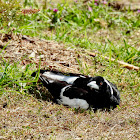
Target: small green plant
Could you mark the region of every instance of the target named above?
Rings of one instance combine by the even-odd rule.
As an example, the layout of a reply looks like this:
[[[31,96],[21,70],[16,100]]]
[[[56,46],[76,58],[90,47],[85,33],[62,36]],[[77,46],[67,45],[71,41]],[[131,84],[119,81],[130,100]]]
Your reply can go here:
[[[11,26],[9,25],[13,23],[18,20],[19,20],[19,16],[18,18],[20,7],[21,9],[20,1],[14,0],[0,0],[0,21],[3,26]]]
[[[5,92],[14,90],[15,91],[22,93],[26,93],[31,86],[32,85],[28,83],[36,82],[36,80],[33,80],[31,76],[32,71],[29,69],[33,66],[31,65],[27,65],[25,69],[21,69],[23,68],[17,63],[12,63],[11,65],[11,63],[7,61],[3,58],[2,62],[1,60],[0,62],[1,66],[0,64],[0,94],[3,94]]]

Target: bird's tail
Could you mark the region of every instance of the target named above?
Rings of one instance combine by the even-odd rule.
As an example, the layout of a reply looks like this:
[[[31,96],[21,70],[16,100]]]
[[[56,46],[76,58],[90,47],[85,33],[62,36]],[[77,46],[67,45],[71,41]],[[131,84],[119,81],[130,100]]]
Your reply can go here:
[[[47,85],[50,83],[49,80],[44,78],[43,76],[39,75],[39,78],[45,87]]]
[[[42,72],[39,73],[39,78],[43,84],[45,86],[49,84],[50,82],[48,79],[44,78],[44,75],[43,77]],[[30,75],[34,77],[38,74],[38,71],[34,72]]]

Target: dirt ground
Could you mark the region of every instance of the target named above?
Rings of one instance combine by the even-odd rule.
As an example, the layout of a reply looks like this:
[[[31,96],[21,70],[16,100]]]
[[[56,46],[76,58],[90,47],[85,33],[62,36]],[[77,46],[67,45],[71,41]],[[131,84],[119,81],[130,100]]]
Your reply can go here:
[[[4,140],[23,139],[27,140],[31,139],[34,140],[38,139],[43,140],[64,140],[68,139],[73,140],[106,140],[110,139],[115,140],[140,140],[140,107],[138,103],[139,97],[132,100],[131,101],[132,95],[122,95],[128,98],[126,101],[122,101],[119,107],[110,112],[100,111],[94,112],[89,110],[87,111],[80,111],[78,112],[72,108],[68,108],[64,106],[55,104],[53,102],[35,98],[34,94],[23,94],[13,91],[6,91],[8,92],[0,96],[0,140]],[[11,32],[8,34],[0,34],[0,51],[3,49],[2,53],[0,55],[0,62],[3,58],[11,63],[16,62],[24,69],[27,64],[33,64],[32,71],[38,68],[40,64],[42,69],[43,68],[57,69],[65,72],[69,71],[70,72],[81,73],[82,68],[89,67],[94,67],[95,61],[93,55],[88,55],[86,51],[81,49],[75,49],[67,48],[62,44],[52,41],[45,40],[41,39],[28,37],[20,34],[16,35]],[[124,5],[128,8],[131,4],[131,8],[136,11],[140,8],[140,0],[119,0],[116,2]],[[101,65],[97,65],[96,68],[101,67]],[[94,69],[91,70],[94,70],[89,73],[95,73]],[[93,54],[97,52],[93,50]],[[52,0],[53,2],[57,0]],[[116,7],[116,4],[113,5]]]
[[[140,9],[140,0],[106,0],[108,3],[108,5],[114,7],[114,8],[119,10],[123,9],[121,10],[125,9],[129,9],[130,8],[131,10],[138,11],[136,10]],[[73,4],[73,0],[48,0],[47,2],[50,4],[55,5],[55,4],[63,2],[71,4],[72,2]],[[75,0],[75,2],[81,1],[80,2],[82,1],[84,3],[90,2],[91,1],[92,3],[92,0]],[[44,0],[39,0],[39,1],[37,0],[39,4],[40,5],[44,5]],[[102,2],[102,0],[98,0],[98,2]]]
[[[65,48],[63,44],[58,44],[57,42],[44,40],[42,39],[32,38],[22,35],[15,35],[11,33],[7,34],[0,34],[0,47],[1,49],[6,46],[6,47],[3,52],[4,58],[9,59],[10,59],[11,62],[16,62],[21,61],[18,63],[24,66],[25,66],[30,63],[35,63],[37,68],[39,65],[40,59],[41,61],[41,67],[44,68],[56,69],[61,70],[65,72],[68,70],[71,72],[75,72],[78,73],[79,71],[79,65],[77,61],[77,59],[80,61],[84,61],[87,65],[91,65],[92,64],[91,62],[93,61],[91,56],[88,55],[87,56],[85,51],[81,49],[75,49]]]
[[[140,124],[140,116],[138,108],[136,108],[137,102],[127,108],[127,105],[121,104],[120,107],[110,112],[99,112],[95,113],[91,111],[86,111],[77,113],[77,111],[71,108],[64,107],[64,106],[55,104],[50,101],[50,102],[35,98],[31,95],[23,95],[19,93],[13,92],[8,92],[2,95],[0,99],[0,139],[4,140],[21,139],[39,139],[43,140],[50,139],[62,140],[71,139],[89,140],[110,139],[116,140],[121,139],[127,139],[136,140],[140,139]],[[0,34],[0,51],[6,46],[1,57],[3,57],[11,62],[17,62],[24,67],[28,64],[31,63],[35,64],[35,67],[38,68],[40,58],[41,60],[41,67],[47,68],[53,68],[62,70],[66,72],[66,71],[79,73],[79,65],[77,59],[86,63],[90,66],[94,64],[93,61],[93,57],[86,55],[86,51],[79,49],[73,49],[67,48],[62,44],[58,44],[57,42],[38,39],[25,36],[21,35],[15,35],[11,33],[7,34]]]

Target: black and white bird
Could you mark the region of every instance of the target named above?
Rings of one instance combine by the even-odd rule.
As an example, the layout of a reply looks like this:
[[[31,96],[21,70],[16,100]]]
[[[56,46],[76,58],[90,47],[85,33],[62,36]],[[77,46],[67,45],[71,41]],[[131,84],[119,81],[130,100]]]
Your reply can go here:
[[[120,94],[116,86],[101,76],[91,77],[83,75],[71,73],[64,73],[57,71],[44,70],[40,70],[39,78],[42,82],[43,84],[48,90],[52,95],[57,103],[65,105],[76,108],[87,109],[91,107],[95,109],[106,109],[104,108],[110,109],[114,109],[120,102]],[[35,76],[37,72],[33,72],[32,76]]]

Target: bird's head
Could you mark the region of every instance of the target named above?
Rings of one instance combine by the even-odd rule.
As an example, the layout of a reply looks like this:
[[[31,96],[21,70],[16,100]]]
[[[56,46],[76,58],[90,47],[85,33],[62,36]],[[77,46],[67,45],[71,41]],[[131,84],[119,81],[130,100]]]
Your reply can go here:
[[[120,94],[116,86],[104,78],[100,76],[96,76],[96,77],[91,78],[90,82],[86,85],[90,88],[90,90],[94,91],[93,92],[95,96],[95,92],[97,96],[98,95],[104,98],[103,100],[105,100],[108,102],[105,104],[108,104],[114,108],[118,105],[119,105],[120,101]]]
[[[100,76],[96,76],[96,77],[91,78],[89,83],[87,84],[88,88],[89,86],[91,90],[93,89],[97,91],[105,91],[107,88],[107,84],[104,78]]]

